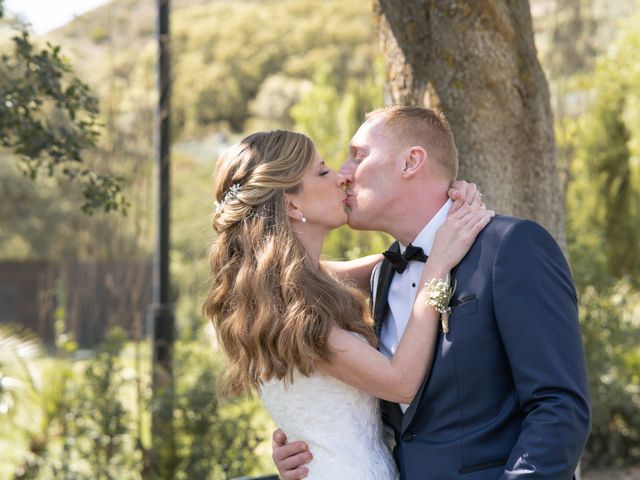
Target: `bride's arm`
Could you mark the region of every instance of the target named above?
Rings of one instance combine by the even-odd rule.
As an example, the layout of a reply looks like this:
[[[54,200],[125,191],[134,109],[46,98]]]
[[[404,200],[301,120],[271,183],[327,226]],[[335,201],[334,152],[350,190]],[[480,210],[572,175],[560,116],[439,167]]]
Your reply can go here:
[[[433,354],[439,321],[439,313],[424,304],[427,298],[424,287],[417,294],[410,319],[394,356],[390,359],[351,332],[335,327],[330,332],[328,341],[333,353],[330,363],[320,366],[325,372],[353,386],[385,400],[402,403],[410,403],[428,371],[428,364]],[[448,272],[445,268],[428,265],[430,259],[424,269],[429,278],[445,279]]]
[[[382,254],[375,254],[353,260],[347,261],[321,261],[323,267],[335,273],[341,279],[354,281],[356,287],[368,293],[370,290],[370,282],[371,273],[374,267],[383,260]]]
[[[435,346],[440,315],[434,308],[425,304],[429,294],[425,288],[421,288],[417,294],[409,321],[394,356],[390,359],[352,333],[334,326],[327,340],[333,353],[330,362],[321,364],[320,368],[329,374],[353,386],[385,400],[403,403],[410,403],[429,369]],[[430,255],[425,265],[421,280],[421,285],[432,279],[445,279],[451,269],[462,259],[473,243],[477,235],[488,222],[493,213],[482,209],[467,207],[462,208],[451,215],[439,230]]]

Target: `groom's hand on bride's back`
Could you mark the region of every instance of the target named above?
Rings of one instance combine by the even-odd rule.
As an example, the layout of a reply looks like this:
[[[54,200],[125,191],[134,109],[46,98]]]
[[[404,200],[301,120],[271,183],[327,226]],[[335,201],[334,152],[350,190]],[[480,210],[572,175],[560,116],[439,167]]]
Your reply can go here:
[[[273,432],[272,441],[272,458],[283,480],[295,480],[305,478],[308,474],[308,470],[304,465],[311,461],[313,455],[308,450],[306,443],[300,441],[288,443],[286,441],[286,436],[282,430],[280,429]]]

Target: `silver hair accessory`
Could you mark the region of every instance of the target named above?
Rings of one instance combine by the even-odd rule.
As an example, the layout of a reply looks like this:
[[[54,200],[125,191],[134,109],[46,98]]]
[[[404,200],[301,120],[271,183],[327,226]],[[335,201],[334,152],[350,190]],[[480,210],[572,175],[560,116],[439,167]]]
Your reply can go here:
[[[224,207],[224,206],[237,197],[238,192],[241,191],[241,184],[233,184],[225,194],[222,201],[214,203],[215,207],[216,213],[219,213]]]

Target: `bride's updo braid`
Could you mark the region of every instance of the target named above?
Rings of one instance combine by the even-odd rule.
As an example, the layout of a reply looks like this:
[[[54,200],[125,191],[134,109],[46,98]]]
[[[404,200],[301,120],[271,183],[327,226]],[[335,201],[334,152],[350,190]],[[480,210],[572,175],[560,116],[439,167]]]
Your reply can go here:
[[[364,298],[357,290],[341,283],[327,272],[314,266],[293,231],[286,211],[285,194],[300,191],[304,174],[312,163],[315,153],[313,142],[303,134],[286,131],[253,133],[223,153],[217,161],[215,191],[217,205],[212,227],[219,234],[210,251],[210,290],[203,307],[204,314],[212,320],[220,343],[230,360],[221,381],[223,390],[235,394],[249,392],[262,381],[272,378],[291,379],[295,368],[305,375],[313,373],[318,359],[329,360],[330,352],[326,340],[331,325],[335,324],[365,336],[374,345],[376,341]]]

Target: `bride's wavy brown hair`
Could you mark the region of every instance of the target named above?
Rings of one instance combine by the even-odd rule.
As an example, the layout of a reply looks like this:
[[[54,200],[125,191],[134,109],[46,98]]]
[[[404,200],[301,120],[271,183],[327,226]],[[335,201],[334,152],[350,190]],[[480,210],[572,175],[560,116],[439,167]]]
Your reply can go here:
[[[222,154],[216,164],[215,196],[220,205],[213,217],[213,228],[219,234],[210,251],[210,289],[203,307],[204,314],[212,320],[219,341],[229,360],[220,381],[223,393],[239,394],[249,393],[263,381],[274,378],[290,381],[296,368],[304,375],[310,375],[315,369],[319,360],[329,361],[331,353],[326,339],[332,325],[361,334],[374,346],[377,342],[364,296],[356,289],[341,282],[321,267],[315,267],[293,231],[286,212],[285,193],[295,193],[301,190],[303,176],[312,163],[315,153],[314,143],[303,134],[287,131],[253,133]],[[229,194],[233,186],[241,186],[237,194]]]

